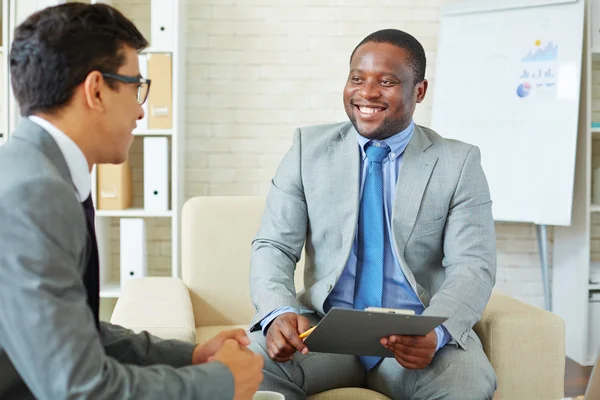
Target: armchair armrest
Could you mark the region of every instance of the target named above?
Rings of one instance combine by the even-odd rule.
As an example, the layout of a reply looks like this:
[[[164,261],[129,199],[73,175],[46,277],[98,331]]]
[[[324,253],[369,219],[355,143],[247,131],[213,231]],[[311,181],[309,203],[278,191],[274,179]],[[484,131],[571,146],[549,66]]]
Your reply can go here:
[[[125,327],[136,332],[145,331],[164,339],[177,339],[196,343],[196,331],[193,311],[188,289],[180,279],[165,277],[149,277],[129,280],[123,285],[120,297],[117,302],[111,318],[111,323]]]
[[[539,399],[562,398],[564,394],[565,350],[565,329],[563,320],[554,314],[499,293],[494,292],[483,314],[482,320],[473,328],[482,342],[484,350],[497,375],[498,383],[495,399]]]

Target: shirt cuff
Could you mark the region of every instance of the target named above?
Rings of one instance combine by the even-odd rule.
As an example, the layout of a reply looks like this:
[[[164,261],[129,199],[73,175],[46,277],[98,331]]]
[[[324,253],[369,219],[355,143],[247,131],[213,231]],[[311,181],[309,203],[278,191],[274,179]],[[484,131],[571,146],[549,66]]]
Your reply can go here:
[[[299,314],[310,313],[314,313],[311,310],[302,308],[303,309],[299,309],[292,307],[287,306],[285,307],[277,308],[267,315],[260,323],[262,331],[265,336],[271,323],[279,316],[284,313],[293,312]]]
[[[441,348],[445,346],[450,340],[451,336],[443,325],[439,325],[439,326],[435,328],[435,330],[437,337],[437,343],[436,352]]]

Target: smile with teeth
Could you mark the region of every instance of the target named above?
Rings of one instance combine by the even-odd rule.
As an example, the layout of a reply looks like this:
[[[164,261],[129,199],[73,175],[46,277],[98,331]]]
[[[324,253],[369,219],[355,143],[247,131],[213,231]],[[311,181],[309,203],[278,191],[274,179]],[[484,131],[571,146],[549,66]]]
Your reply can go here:
[[[375,107],[361,106],[357,106],[360,112],[366,114],[374,114],[380,112],[384,110],[384,108],[380,107]]]

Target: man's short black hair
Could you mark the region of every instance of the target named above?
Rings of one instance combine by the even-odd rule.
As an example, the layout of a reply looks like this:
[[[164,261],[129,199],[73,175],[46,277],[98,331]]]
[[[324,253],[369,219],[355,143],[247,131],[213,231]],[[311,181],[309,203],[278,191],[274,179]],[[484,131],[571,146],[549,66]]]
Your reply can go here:
[[[15,36],[10,53],[10,64],[11,82],[15,96],[20,106],[21,115],[27,116],[37,112],[50,112],[55,111],[68,103],[72,96],[75,88],[84,81],[89,73],[95,70],[105,73],[115,73],[126,62],[123,51],[124,45],[139,51],[149,44],[132,22],[115,9],[105,4],[68,3],[44,9],[30,16],[15,29]],[[107,84],[115,89],[117,83],[107,79]]]
[[[384,29],[372,33],[363,39],[356,47],[351,54],[350,61],[351,61],[357,49],[362,45],[369,42],[382,43],[386,43],[394,45],[405,50],[408,54],[407,64],[413,71],[415,79],[415,84],[424,80],[425,78],[426,62],[426,57],[424,49],[419,41],[411,35],[403,31],[395,29]]]

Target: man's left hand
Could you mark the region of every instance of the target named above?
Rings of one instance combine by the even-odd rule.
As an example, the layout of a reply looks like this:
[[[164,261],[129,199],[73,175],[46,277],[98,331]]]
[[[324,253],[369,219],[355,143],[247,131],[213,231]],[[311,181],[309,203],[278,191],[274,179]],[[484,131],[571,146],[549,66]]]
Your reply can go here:
[[[426,336],[416,336],[394,335],[387,338],[382,338],[380,343],[394,353],[395,358],[400,365],[407,369],[416,370],[426,368],[431,362],[436,352],[437,342],[437,335],[435,331],[431,331]]]
[[[237,329],[233,330],[223,331],[207,342],[201,345],[196,345],[193,351],[192,358],[192,364],[201,364],[209,361],[210,357],[214,356],[224,342],[228,339],[233,339],[243,346],[247,346],[250,344],[250,340],[243,329]]]

